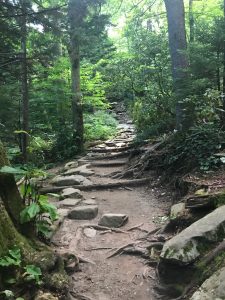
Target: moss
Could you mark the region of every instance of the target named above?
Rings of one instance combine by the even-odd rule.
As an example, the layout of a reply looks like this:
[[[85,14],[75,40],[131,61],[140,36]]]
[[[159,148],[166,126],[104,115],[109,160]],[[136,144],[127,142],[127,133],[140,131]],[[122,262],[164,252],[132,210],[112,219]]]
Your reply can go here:
[[[46,276],[47,287],[54,291],[66,292],[68,290],[69,286],[69,278],[67,274],[63,272],[59,272],[57,273],[56,273]]]
[[[222,192],[216,196],[215,197],[215,201],[214,199],[215,203],[215,206],[218,207],[223,206],[225,203],[225,191]]]

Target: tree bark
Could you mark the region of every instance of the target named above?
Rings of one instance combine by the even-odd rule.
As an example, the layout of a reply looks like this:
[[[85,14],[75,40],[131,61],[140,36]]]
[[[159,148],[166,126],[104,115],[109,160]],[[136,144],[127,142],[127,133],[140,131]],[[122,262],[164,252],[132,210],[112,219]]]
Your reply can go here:
[[[79,31],[80,31],[83,20],[86,10],[86,4],[84,0],[83,4],[80,0],[70,0],[68,4],[69,34],[70,32],[70,46],[69,51],[71,63],[71,69],[72,91],[72,113],[74,129],[74,135],[75,145],[80,153],[83,149],[83,136],[84,132],[83,121],[83,117],[82,98],[80,82],[80,39],[81,39]]]
[[[193,12],[193,0],[189,0],[189,19],[190,35],[190,43],[193,43],[194,42],[195,32],[195,24]]]
[[[22,133],[22,149],[23,161],[27,163],[27,149],[28,145],[29,117],[29,105],[28,84],[27,59],[27,15],[26,17],[27,9],[27,0],[21,0],[21,11],[23,15],[21,17],[21,59],[22,57],[21,64],[21,80],[22,102],[22,130],[26,132],[27,133]]]
[[[184,130],[190,127],[192,122],[191,115],[188,108],[182,101],[187,97],[188,93],[188,84],[189,78],[188,73],[189,63],[186,51],[187,51],[187,46],[185,25],[184,10],[184,5],[183,0],[164,0],[166,7],[168,24],[169,40],[169,45],[171,57],[172,69],[172,74],[174,86],[175,95],[177,100],[176,112],[177,130]]]

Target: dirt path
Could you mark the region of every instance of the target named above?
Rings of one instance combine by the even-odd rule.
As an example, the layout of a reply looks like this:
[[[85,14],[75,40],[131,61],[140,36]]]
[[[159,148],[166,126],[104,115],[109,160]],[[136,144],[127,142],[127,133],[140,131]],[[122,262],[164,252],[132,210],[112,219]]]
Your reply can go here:
[[[107,258],[119,248],[126,244],[132,243],[147,235],[146,232],[151,231],[158,226],[154,221],[157,217],[165,215],[168,209],[168,202],[164,198],[157,199],[153,190],[147,186],[139,187],[125,187],[110,189],[82,191],[85,200],[89,199],[98,206],[98,213],[97,217],[91,220],[73,220],[66,218],[53,239],[53,242],[59,252],[72,252],[79,256],[88,260],[93,263],[79,263],[79,270],[72,275],[73,285],[73,290],[78,294],[77,298],[74,293],[72,299],[111,300],[128,300],[135,299],[144,300],[155,299],[153,289],[155,274],[154,269],[146,264],[148,260],[138,255],[118,255],[111,258]],[[113,182],[118,182],[118,179],[111,179],[110,174],[123,170],[127,157],[111,159],[104,158],[104,155],[109,155],[109,148],[127,147],[134,136],[134,130],[132,126],[121,111],[119,115],[120,122],[127,122],[124,124],[120,124],[120,132],[117,138],[99,147],[95,147],[94,151],[89,153],[83,160],[91,157],[89,168],[94,171],[94,175],[88,177],[92,182],[99,184]],[[120,228],[121,232],[113,232],[109,230],[100,231],[94,229],[90,226],[85,230],[80,227],[86,224],[93,225],[97,225],[100,218],[105,213],[125,214],[130,218],[124,226]],[[138,242],[138,248],[146,252],[146,241]],[[131,231],[127,230],[139,224],[139,227]],[[113,154],[119,152],[112,150]],[[105,165],[110,163],[110,167]],[[96,150],[101,149],[100,153]]]

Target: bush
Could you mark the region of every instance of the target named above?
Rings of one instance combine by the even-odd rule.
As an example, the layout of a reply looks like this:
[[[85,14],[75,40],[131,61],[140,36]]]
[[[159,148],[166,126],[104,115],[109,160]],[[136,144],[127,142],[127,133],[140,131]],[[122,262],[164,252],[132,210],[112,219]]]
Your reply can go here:
[[[220,126],[210,123],[192,127],[188,132],[184,133],[176,133],[171,139],[168,147],[168,151],[164,159],[163,165],[168,168],[172,168],[174,170],[179,170],[183,169],[188,171],[196,167],[197,168],[203,171],[207,171],[211,169],[215,169],[225,162],[225,159],[222,157],[215,156],[216,153],[221,152],[221,150],[225,149],[225,132],[218,127]]]
[[[97,111],[93,114],[86,114],[84,119],[85,119],[84,125],[85,131],[85,139],[86,141],[99,140],[105,140],[115,135],[117,126],[118,124],[116,120],[113,116],[113,115],[108,113],[104,111]]]

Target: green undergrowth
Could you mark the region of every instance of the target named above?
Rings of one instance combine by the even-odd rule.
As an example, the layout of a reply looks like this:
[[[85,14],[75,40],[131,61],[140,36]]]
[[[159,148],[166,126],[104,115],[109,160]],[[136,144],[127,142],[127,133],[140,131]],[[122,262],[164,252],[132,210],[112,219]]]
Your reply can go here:
[[[225,133],[218,125],[212,124],[205,124],[193,127],[186,132],[179,132],[173,133],[167,137],[158,150],[159,154],[154,160],[153,165],[155,165],[170,173],[178,173],[185,174],[188,172],[195,170],[206,172],[217,169],[225,164]]]
[[[104,111],[98,110],[100,111],[97,111],[93,114],[85,114],[84,120],[85,120],[84,124],[85,132],[85,141],[102,140],[106,140],[114,136],[115,136],[117,129],[118,122],[117,121],[112,114],[110,114],[105,111]]]

